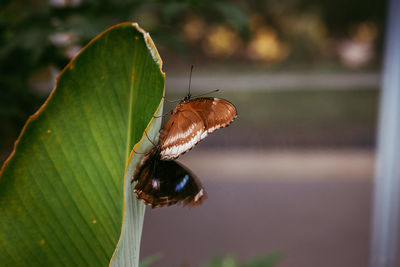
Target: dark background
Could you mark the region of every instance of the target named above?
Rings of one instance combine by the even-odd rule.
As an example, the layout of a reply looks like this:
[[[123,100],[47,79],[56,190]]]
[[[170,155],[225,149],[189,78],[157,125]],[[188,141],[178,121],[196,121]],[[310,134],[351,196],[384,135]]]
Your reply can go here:
[[[237,74],[260,72],[264,73],[307,72],[375,72],[379,70],[385,18],[385,1],[363,1],[359,0],[321,1],[300,0],[280,1],[127,1],[38,0],[25,1],[14,0],[0,2],[0,87],[1,91],[0,114],[1,124],[0,148],[2,161],[6,158],[27,117],[37,110],[54,86],[55,77],[78,50],[92,38],[112,25],[126,21],[136,21],[151,34],[163,59],[166,74],[179,74],[187,78],[191,63],[195,65],[195,73],[209,70]],[[363,122],[371,134],[374,123],[366,118]],[[376,107],[369,103],[367,108],[372,110]],[[311,103],[322,100],[317,96]],[[173,92],[174,88],[167,88],[167,93]],[[373,142],[373,138],[368,138],[369,145]],[[259,111],[254,116],[264,116]],[[376,94],[364,97],[376,98]],[[353,114],[342,114],[345,118]],[[283,107],[276,103],[277,108]],[[365,117],[371,117],[369,112]]]

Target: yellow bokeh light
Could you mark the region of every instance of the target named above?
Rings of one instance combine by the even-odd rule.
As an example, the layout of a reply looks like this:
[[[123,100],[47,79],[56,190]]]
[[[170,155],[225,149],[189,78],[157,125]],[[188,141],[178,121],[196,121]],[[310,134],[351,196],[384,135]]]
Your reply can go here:
[[[257,29],[252,38],[247,48],[248,55],[251,59],[267,61],[279,61],[287,57],[288,53],[288,48],[280,42],[275,31],[268,27],[264,26]]]
[[[191,16],[184,24],[182,29],[183,35],[185,39],[191,42],[195,42],[201,39],[204,35],[206,27],[204,20],[202,18],[195,16]]]
[[[234,54],[236,50],[240,47],[241,41],[239,37],[237,32],[231,28],[224,25],[219,25],[210,29],[208,34],[205,39],[204,46],[204,52],[211,56],[224,57],[228,57]]]
[[[377,36],[377,28],[375,24],[368,22],[363,22],[365,23],[360,23],[352,34],[353,39],[359,42],[366,43],[373,43],[375,40]]]

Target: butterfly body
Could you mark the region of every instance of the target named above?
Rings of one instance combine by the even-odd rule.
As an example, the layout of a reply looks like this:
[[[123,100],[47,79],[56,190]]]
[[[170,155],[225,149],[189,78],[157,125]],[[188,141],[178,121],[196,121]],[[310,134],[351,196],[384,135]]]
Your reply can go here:
[[[194,206],[200,205],[205,197],[205,191],[194,174],[184,166],[175,161],[161,159],[160,151],[160,147],[156,146],[145,155],[133,176],[133,181],[137,181],[134,190],[138,199],[142,200],[145,204],[153,206],[152,208],[172,205],[178,203],[182,203],[183,205]]]
[[[160,136],[161,158],[164,160],[174,159],[192,148],[210,133],[220,128],[228,126],[237,116],[237,111],[233,104],[226,100],[212,97],[190,98],[190,94],[182,101],[178,105],[173,111],[171,116],[161,132]]]

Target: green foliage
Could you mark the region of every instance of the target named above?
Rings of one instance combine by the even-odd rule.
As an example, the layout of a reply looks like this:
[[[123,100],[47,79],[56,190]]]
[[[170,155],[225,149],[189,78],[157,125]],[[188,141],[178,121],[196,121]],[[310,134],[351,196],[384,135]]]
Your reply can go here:
[[[215,5],[217,9],[232,26],[240,31],[244,37],[248,37],[248,16],[247,14],[240,6],[231,4],[226,2],[216,2]]]
[[[141,261],[140,260],[139,267],[146,267],[150,266],[150,265],[158,260],[162,257],[162,254],[161,253],[157,253],[157,254],[152,255],[146,258]]]
[[[225,13],[219,12],[215,1],[207,1],[207,3],[197,3],[202,1],[154,1],[136,0],[132,1],[116,0],[105,0],[101,1],[85,0],[66,1],[62,4],[55,5],[64,1],[54,1],[40,0],[36,1],[8,0],[0,2],[0,86],[2,94],[0,101],[0,153],[8,149],[21,129],[26,118],[38,108],[44,99],[33,91],[32,79],[39,73],[51,68],[57,71],[67,64],[70,58],[71,49],[82,46],[100,32],[117,23],[128,21],[136,21],[151,33],[153,38],[160,44],[180,53],[184,53],[189,50],[186,43],[182,38],[179,31],[180,25],[187,15],[193,13],[206,18],[211,10],[213,22],[224,22],[227,16]],[[53,41],[58,34],[66,34],[69,39],[59,42]],[[241,24],[230,22],[235,20],[231,15],[229,21],[234,27]],[[226,2],[223,6],[238,6],[233,3]],[[0,155],[0,161],[7,155]]]
[[[218,255],[213,257],[205,266],[206,267],[272,267],[277,266],[277,264],[282,258],[281,254],[279,253],[270,253],[269,255],[265,256],[256,256],[252,258],[246,263],[241,263],[234,255],[230,255],[230,254],[224,256]]]
[[[145,150],[149,145],[149,140],[142,139],[145,128],[153,138],[158,132],[161,122],[152,120],[153,115],[162,112],[162,100],[165,78],[161,68],[161,61],[149,35],[132,23],[125,23],[112,28],[97,37],[70,62],[58,78],[56,89],[38,112],[29,119],[19,139],[12,156],[3,167],[0,178],[0,262],[5,266],[107,266],[120,239],[118,249],[115,253],[116,263],[129,257],[131,266],[137,266],[140,236],[144,213],[144,205],[133,197],[129,181],[141,156],[129,156],[134,145]],[[125,225],[128,221],[130,227],[127,231]],[[123,242],[130,236],[129,243]]]

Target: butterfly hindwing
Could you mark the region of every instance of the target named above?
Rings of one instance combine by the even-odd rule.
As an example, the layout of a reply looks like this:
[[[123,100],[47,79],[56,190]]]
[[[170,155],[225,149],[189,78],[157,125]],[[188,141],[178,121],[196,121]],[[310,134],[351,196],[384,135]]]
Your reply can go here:
[[[164,128],[160,135],[161,155],[161,159],[173,159],[189,150],[210,133],[220,128],[228,126],[237,116],[236,108],[230,102],[223,99],[208,97],[204,97],[202,98],[198,98],[186,100],[180,103],[175,109],[171,117],[164,127]]]
[[[199,205],[205,197],[205,193],[200,183],[192,172],[182,165],[175,161],[169,161],[161,160],[160,157],[159,150],[155,148],[150,153],[145,156],[141,164],[135,172],[133,180],[138,182],[137,183],[134,190],[138,198],[154,208],[159,207],[172,205],[178,203],[185,205],[194,206]]]

